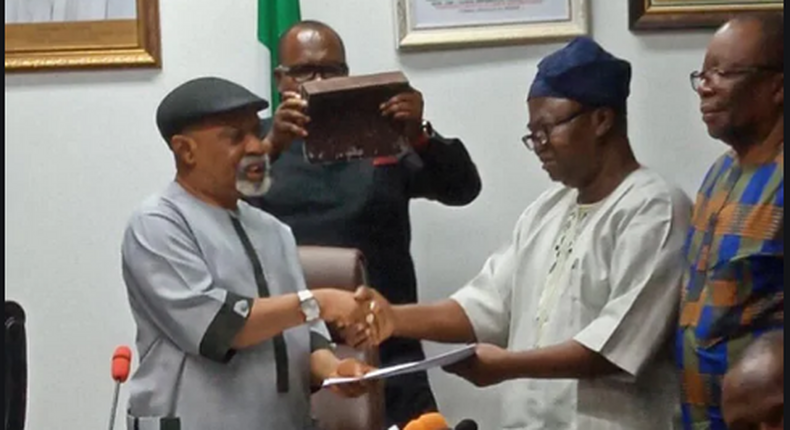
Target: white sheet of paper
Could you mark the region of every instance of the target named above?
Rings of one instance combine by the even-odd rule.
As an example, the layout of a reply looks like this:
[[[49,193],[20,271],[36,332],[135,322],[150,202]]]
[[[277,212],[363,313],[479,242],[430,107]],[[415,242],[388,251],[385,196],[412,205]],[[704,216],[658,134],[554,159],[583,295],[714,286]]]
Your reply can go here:
[[[454,364],[472,356],[474,353],[476,345],[471,344],[422,361],[407,363],[379,369],[368,373],[361,377],[353,377],[331,378],[324,381],[323,387],[370,380],[380,379],[384,379],[400,375],[424,371],[434,368],[447,366]]]

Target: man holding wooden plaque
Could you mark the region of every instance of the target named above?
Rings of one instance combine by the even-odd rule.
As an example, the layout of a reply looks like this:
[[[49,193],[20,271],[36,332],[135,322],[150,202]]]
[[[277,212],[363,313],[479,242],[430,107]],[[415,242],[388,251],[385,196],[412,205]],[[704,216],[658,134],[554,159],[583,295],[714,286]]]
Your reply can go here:
[[[481,188],[478,171],[460,140],[441,137],[423,117],[424,103],[422,94],[411,87],[400,72],[350,79],[343,40],[326,24],[303,20],[284,33],[279,44],[280,65],[274,74],[283,100],[271,120],[264,120],[265,143],[271,146],[271,187],[264,197],[249,200],[252,204],[276,216],[291,227],[299,245],[315,245],[349,247],[361,250],[367,259],[370,284],[394,303],[404,304],[417,302],[416,276],[410,252],[409,201],[414,198],[426,198],[453,206],[467,205],[476,198]],[[437,409],[425,372],[387,380],[385,392],[388,425],[403,424],[425,412]],[[394,338],[381,345],[382,366],[424,359],[424,354],[419,341]]]

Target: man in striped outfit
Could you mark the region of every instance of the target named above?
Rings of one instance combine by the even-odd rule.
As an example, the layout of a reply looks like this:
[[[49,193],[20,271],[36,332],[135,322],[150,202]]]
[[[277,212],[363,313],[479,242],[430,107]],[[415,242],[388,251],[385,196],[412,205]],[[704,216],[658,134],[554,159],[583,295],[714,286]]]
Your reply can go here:
[[[784,265],[783,216],[784,200],[783,15],[743,15],[727,23],[714,36],[707,51],[702,71],[691,73],[692,86],[701,98],[701,112],[710,135],[731,147],[711,168],[700,189],[687,242],[688,268],[682,302],[679,329],[676,344],[676,357],[683,380],[683,423],[686,430],[723,430],[727,428],[720,411],[722,378],[752,341],[763,334],[783,327],[784,289]]]

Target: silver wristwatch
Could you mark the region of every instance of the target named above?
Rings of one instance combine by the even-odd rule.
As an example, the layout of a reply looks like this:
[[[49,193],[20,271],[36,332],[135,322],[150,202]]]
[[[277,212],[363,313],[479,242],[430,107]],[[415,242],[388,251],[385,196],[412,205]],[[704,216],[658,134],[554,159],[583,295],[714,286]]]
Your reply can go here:
[[[318,302],[315,298],[312,292],[308,290],[303,290],[298,292],[298,296],[300,303],[301,310],[305,317],[305,321],[309,323],[319,319],[320,317],[320,308]]]

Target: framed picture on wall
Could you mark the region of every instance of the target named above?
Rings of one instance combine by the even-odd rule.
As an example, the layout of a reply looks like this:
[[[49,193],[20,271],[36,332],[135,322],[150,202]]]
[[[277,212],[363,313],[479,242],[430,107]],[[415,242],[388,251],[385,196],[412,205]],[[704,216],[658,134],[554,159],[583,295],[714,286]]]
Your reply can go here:
[[[5,72],[12,72],[141,67],[161,68],[161,48],[158,0],[5,0]]]
[[[524,44],[542,41],[555,41],[587,34],[589,30],[588,9],[589,0],[394,0],[396,11],[398,48],[404,51],[415,50],[446,49],[487,46]]]
[[[783,10],[784,4],[783,0],[629,0],[630,26],[631,30],[654,30],[692,28],[714,28],[720,26],[736,14],[752,12]]]

